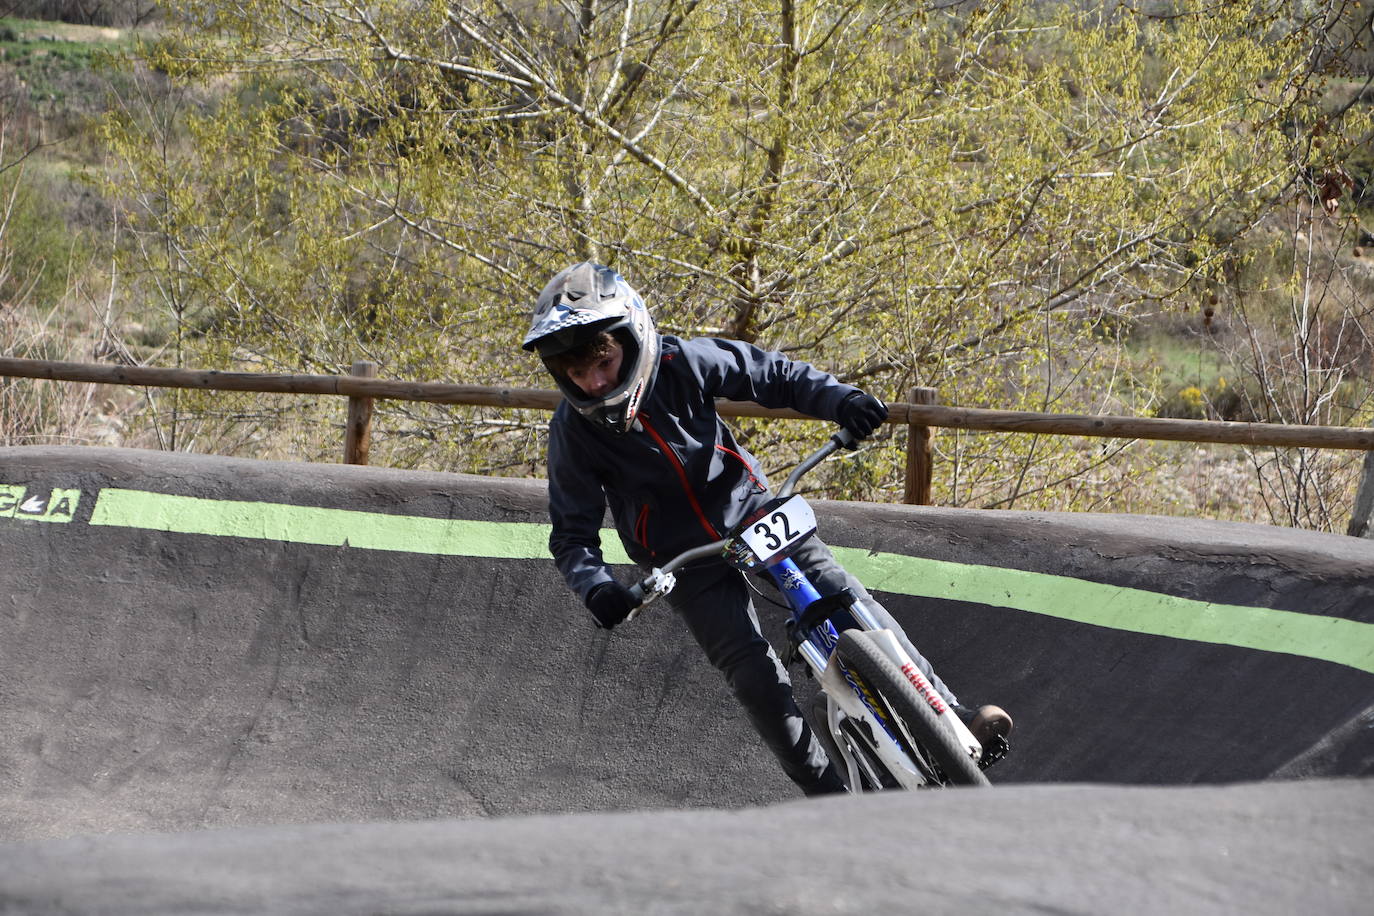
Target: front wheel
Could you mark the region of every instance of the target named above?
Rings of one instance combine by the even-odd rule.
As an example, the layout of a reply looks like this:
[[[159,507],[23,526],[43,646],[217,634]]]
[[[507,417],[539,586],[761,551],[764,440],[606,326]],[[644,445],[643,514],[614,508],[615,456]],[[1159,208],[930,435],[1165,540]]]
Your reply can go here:
[[[881,713],[902,721],[906,734],[900,735],[900,743],[933,785],[989,786],[989,782],[975,761],[960,744],[954,734],[867,632],[849,629],[841,632],[836,651],[839,661],[860,679],[876,697]],[[903,729],[894,729],[899,735]]]

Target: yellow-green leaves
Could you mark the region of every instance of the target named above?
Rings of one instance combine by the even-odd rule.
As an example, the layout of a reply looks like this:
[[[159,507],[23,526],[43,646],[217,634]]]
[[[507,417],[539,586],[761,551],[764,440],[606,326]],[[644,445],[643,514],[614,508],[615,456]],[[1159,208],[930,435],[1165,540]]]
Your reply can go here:
[[[1312,154],[1321,72],[1312,62],[1313,23],[1288,20],[1287,3],[1223,3],[1158,18],[1134,7],[1000,2],[915,10],[911,3],[802,0],[673,0],[582,5],[382,0],[366,4],[183,1],[179,28],[145,57],[185,94],[111,132],[116,150],[130,166],[129,208],[142,232],[130,255],[176,319],[195,358],[336,371],[361,354],[375,357],[391,376],[528,384],[540,376],[516,345],[533,295],[551,273],[584,256],[615,264],[643,291],[666,331],[737,335],[792,352],[893,399],[915,384],[937,385],[947,403],[1050,410],[1129,409],[1134,395],[1113,329],[1210,281],[1242,255],[1247,235],[1307,163],[1334,168],[1348,144],[1345,121],[1324,126],[1330,162]],[[963,453],[953,500],[998,502],[1028,477],[977,451]],[[510,444],[494,427],[471,425],[464,434],[485,456]],[[1041,443],[1018,455],[1034,465],[1072,458]]]

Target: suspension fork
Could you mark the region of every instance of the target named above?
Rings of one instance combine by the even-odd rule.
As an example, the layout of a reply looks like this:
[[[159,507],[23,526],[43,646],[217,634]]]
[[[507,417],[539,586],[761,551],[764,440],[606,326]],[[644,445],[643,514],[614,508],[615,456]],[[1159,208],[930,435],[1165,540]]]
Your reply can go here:
[[[791,607],[793,623],[799,625],[803,612],[814,602],[822,597],[816,588],[790,557],[786,557],[766,567],[768,572]],[[812,634],[817,636],[821,644],[818,648],[810,639],[799,640],[802,653],[811,661],[818,674],[824,670],[838,639],[838,630],[827,620],[822,625],[812,628]],[[848,611],[861,628],[867,630],[881,629],[878,622],[860,601],[856,600],[849,606]]]
[[[767,571],[792,609],[792,623],[799,626],[803,611],[822,596],[791,558],[784,558],[767,567]],[[822,645],[818,646],[815,640],[807,637],[812,634],[796,633],[798,649],[817,676],[825,670],[839,634],[828,621],[821,626],[813,628],[812,633],[821,640]]]

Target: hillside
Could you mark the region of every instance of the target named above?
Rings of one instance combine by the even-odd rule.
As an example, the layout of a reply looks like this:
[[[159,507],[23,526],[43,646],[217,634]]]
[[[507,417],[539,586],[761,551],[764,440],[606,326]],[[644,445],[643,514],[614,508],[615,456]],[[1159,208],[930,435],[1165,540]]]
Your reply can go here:
[[[313,184],[319,150],[356,130],[341,152],[390,140],[370,114],[340,109],[326,84],[274,129],[282,146],[244,155],[272,157],[271,181],[214,174],[216,155],[229,156],[235,139],[209,137],[193,118],[232,104],[243,118],[287,101],[293,80],[325,79],[307,67],[281,83],[248,74],[168,78],[181,64],[111,66],[165,31],[12,19],[0,21],[0,77],[5,99],[4,187],[13,193],[0,261],[0,320],[9,356],[275,371],[339,372],[356,358],[372,358],[390,377],[539,385],[539,375],[508,346],[534,273],[503,286],[450,257],[470,244],[432,228],[469,219],[458,212],[403,226],[394,237],[324,243],[329,221],[370,218],[365,208],[350,212]],[[1370,144],[1349,139],[1347,155],[1284,191],[1286,201],[1257,217],[1233,250],[1191,250],[1176,259],[1215,257],[1165,296],[1134,279],[1093,289],[1053,320],[1030,271],[1054,233],[1032,243],[1003,277],[964,277],[967,292],[945,304],[938,277],[915,277],[932,283],[902,314],[909,353],[885,340],[874,353],[864,336],[810,339],[786,317],[804,313],[839,336],[856,304],[829,316],[805,301],[782,310],[760,342],[788,349],[900,400],[913,382],[936,387],[946,404],[1329,425],[1374,424],[1370,180],[1374,165]],[[937,500],[954,506],[1155,512],[1343,530],[1356,483],[1360,455],[1131,443],[1078,443],[1062,439],[954,434],[938,437]],[[332,460],[343,418],[332,407],[291,399],[250,399],[19,383],[5,386],[4,443],[77,442],[202,450],[223,454]],[[541,472],[543,417],[382,406],[373,458],[386,464],[517,475]],[[900,492],[901,440],[881,439],[866,468],[826,480],[829,495],[891,500]],[[1374,95],[1353,50],[1345,76],[1322,77],[1326,110],[1367,117]],[[663,277],[661,327],[677,333],[724,333],[720,307],[709,322],[677,310],[677,275]],[[863,294],[843,289],[847,274],[831,276],[816,288],[862,302],[891,258],[875,257]],[[1127,277],[1171,270],[1172,253],[1110,268]],[[922,363],[926,332],[943,334],[947,362]],[[736,316],[762,315],[779,293],[737,301]],[[749,430],[784,451],[795,433],[771,426]],[[479,301],[457,307],[448,302],[475,282]],[[183,54],[172,44],[146,46],[146,54]],[[729,273],[703,261],[699,276]],[[986,329],[959,341],[978,320]],[[799,220],[813,202],[799,196]],[[854,329],[888,325],[876,317]]]

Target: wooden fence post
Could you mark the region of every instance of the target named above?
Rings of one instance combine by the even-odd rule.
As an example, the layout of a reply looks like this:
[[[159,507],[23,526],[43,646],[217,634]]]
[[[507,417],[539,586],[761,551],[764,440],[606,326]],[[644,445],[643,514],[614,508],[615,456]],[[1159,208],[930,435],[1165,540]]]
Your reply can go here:
[[[1365,453],[1362,474],[1347,532],[1350,536],[1374,539],[1374,524],[1371,524],[1371,517],[1374,513],[1374,449]]]
[[[904,500],[905,504],[931,505],[932,465],[931,433],[929,427],[912,422],[908,426],[906,474]],[[909,399],[910,404],[933,405],[936,401],[936,388],[915,387],[910,390]]]
[[[348,404],[344,464],[367,465],[369,456],[371,424],[374,399],[370,397],[349,396]],[[352,364],[350,375],[374,379],[377,373],[377,367],[375,363],[367,361],[356,361]]]

